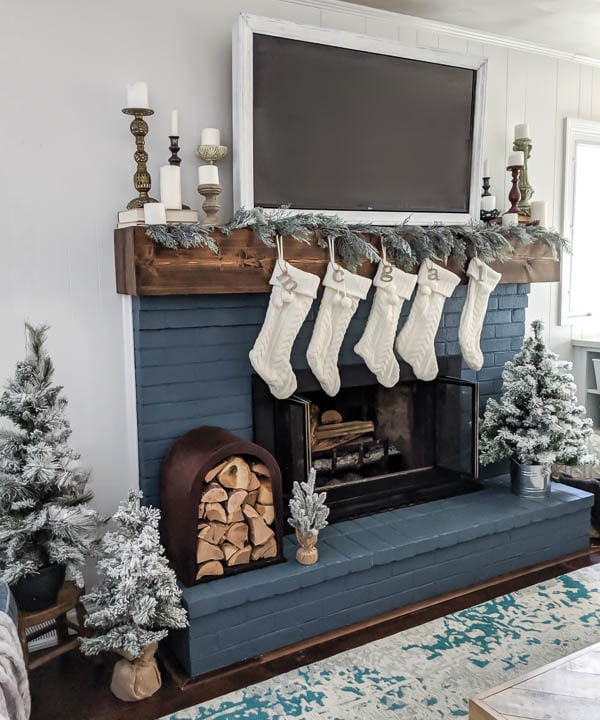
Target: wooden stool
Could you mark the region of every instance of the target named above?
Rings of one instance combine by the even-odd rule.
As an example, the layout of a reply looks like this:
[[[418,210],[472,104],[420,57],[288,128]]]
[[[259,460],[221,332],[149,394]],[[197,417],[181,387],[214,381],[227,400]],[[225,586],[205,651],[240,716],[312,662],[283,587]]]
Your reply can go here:
[[[85,610],[80,600],[84,590],[71,581],[66,581],[59,592],[56,604],[44,610],[28,612],[19,611],[18,620],[18,632],[22,647],[25,661],[28,670],[32,670],[61,655],[79,646],[79,639],[84,633],[84,622]],[[28,642],[48,633],[56,629],[58,641],[58,645],[43,653],[36,656],[31,662],[29,658]],[[75,608],[77,619],[77,626],[67,619],[67,612]],[[52,622],[53,622],[27,636],[27,630],[35,626]],[[69,636],[69,627],[76,632],[75,636]]]

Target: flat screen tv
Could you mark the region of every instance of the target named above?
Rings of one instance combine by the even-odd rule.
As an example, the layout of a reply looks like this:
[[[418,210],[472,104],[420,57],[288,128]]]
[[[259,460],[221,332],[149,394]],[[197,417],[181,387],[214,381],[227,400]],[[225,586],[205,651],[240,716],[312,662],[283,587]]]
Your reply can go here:
[[[408,47],[393,41],[243,14],[234,29],[233,61],[234,85],[234,191],[236,208],[262,207],[268,209],[287,207],[293,212],[305,211],[337,213],[349,222],[399,223],[408,219],[418,223],[465,223],[479,215],[482,134],[486,59],[436,50]]]

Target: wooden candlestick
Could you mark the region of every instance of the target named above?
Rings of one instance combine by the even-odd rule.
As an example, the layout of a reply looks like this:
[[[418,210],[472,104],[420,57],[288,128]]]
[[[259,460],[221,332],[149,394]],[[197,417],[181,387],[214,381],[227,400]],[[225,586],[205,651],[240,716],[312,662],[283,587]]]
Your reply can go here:
[[[507,167],[507,170],[511,171],[512,175],[512,186],[509,193],[508,198],[511,203],[511,208],[506,212],[519,214],[519,209],[518,204],[521,198],[521,195],[519,187],[519,177],[522,166],[520,165],[512,165]]]
[[[210,225],[215,225],[218,221],[218,215],[220,208],[217,198],[221,193],[221,186],[218,184],[202,184],[198,186],[198,192],[206,198],[202,206],[202,207],[206,215],[205,222]]]

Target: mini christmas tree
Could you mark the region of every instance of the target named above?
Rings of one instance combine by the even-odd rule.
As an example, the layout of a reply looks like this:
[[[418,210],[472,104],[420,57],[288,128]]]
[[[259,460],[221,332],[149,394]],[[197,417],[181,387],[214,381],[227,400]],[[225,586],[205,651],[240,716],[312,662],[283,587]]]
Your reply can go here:
[[[68,401],[61,395],[62,387],[52,384],[54,372],[53,364],[44,347],[48,327],[26,325],[28,353],[25,360],[17,362],[15,376],[8,383],[0,399],[0,414],[13,422],[13,428],[0,430],[0,567],[2,579],[12,584],[48,565],[64,565],[78,585],[84,585],[81,569],[92,544],[98,519],[97,514],[88,504],[93,495],[87,488],[89,473],[76,465],[79,455],[66,444],[72,432],[64,413]]]
[[[330,510],[325,504],[326,498],[326,492],[315,493],[316,470],[312,467],[307,481],[302,483],[294,482],[292,496],[289,503],[291,517],[288,520],[289,524],[297,530],[301,535],[317,535],[319,530],[324,528],[328,524],[327,520]]]
[[[542,336],[543,325],[539,320],[532,323],[533,336],[526,339],[522,349],[511,362],[507,362],[503,374],[503,392],[500,401],[490,399],[487,404],[481,428],[480,459],[483,465],[509,457],[521,464],[550,466],[554,461],[569,464],[588,461],[592,458],[587,454],[586,441],[592,431],[592,421],[585,417],[585,408],[577,404],[576,389],[573,376],[569,373],[572,363],[558,360],[557,355],[547,349]]]
[[[136,658],[141,655],[145,647],[160,640],[167,635],[169,628],[184,628],[187,624],[187,615],[181,604],[181,593],[174,573],[169,567],[160,541],[158,528],[160,513],[158,509],[141,505],[142,492],[130,491],[127,501],[121,503],[113,517],[116,528],[106,533],[100,542],[98,566],[100,581],[84,599],[95,607],[86,620],[86,625],[94,629],[94,636],[81,641],[82,650],[87,655],[109,650],[124,651]]]

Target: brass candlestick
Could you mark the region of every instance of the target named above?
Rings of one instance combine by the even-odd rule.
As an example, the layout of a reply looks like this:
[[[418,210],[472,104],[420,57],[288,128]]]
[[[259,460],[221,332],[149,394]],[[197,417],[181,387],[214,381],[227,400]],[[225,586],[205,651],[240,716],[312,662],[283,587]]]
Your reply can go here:
[[[228,147],[221,145],[197,145],[195,151],[197,156],[208,164],[213,164],[226,156],[228,151]]]
[[[218,184],[200,184],[198,187],[198,192],[206,198],[202,206],[202,207],[206,215],[205,222],[210,225],[215,225],[218,221],[218,215],[220,208],[217,198],[221,193],[221,186]]]
[[[135,188],[138,192],[138,197],[132,199],[127,205],[127,209],[142,208],[144,204],[158,201],[148,195],[151,188],[151,177],[147,169],[147,165],[148,155],[145,150],[145,137],[148,132],[148,126],[143,117],[153,115],[154,111],[148,108],[123,108],[122,113],[135,116],[130,125],[130,131],[134,135],[136,144],[136,150],[134,154],[134,159],[137,165],[137,169],[133,177],[133,183]]]
[[[519,165],[507,166],[507,170],[511,171],[512,175],[512,186],[509,193],[508,198],[511,203],[511,206],[507,213],[514,213],[519,214],[519,206],[518,206],[521,196],[519,186],[519,178],[520,172],[523,166]]]
[[[518,151],[522,151],[524,155],[524,164],[521,169],[519,184],[519,188],[521,197],[519,203],[519,209],[522,214],[530,216],[531,212],[531,206],[530,201],[534,191],[528,180],[528,161],[531,155],[532,147],[532,141],[528,138],[519,138],[514,140],[513,145],[513,150]]]

